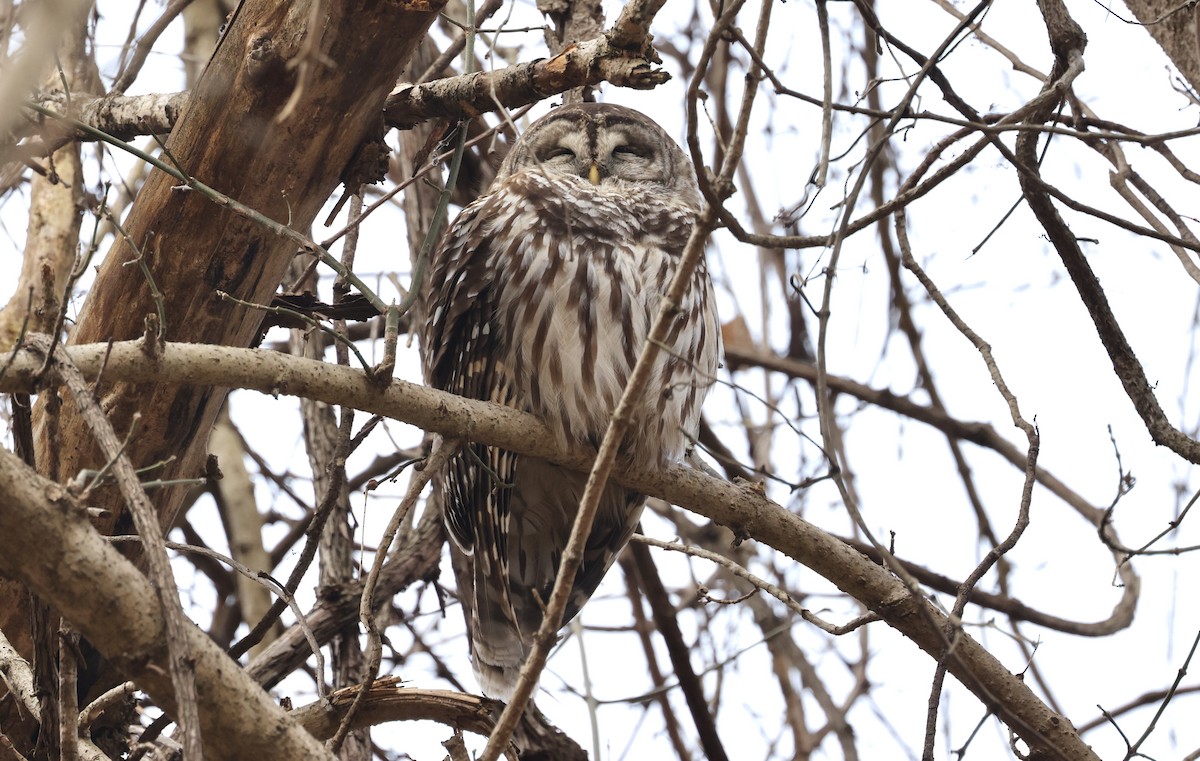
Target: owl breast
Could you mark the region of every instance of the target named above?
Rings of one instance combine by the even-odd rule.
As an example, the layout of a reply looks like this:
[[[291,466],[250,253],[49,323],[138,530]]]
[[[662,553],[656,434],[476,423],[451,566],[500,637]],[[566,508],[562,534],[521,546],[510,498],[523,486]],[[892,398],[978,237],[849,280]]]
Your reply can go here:
[[[561,445],[599,444],[644,344],[691,229],[692,207],[660,198],[646,198],[647,188],[613,181],[599,187],[576,177],[549,177],[537,172],[525,172],[504,180],[509,187],[494,195],[508,207],[495,210],[491,240],[505,242],[503,250],[492,251],[498,265],[508,269],[495,275],[508,281],[500,287],[495,322],[520,404],[546,421]],[[707,274],[701,268],[687,294],[664,351],[658,355],[650,382],[633,414],[632,434],[622,447],[635,461],[663,463],[677,459],[698,424],[700,401],[716,362],[716,325],[695,325],[685,332],[688,315],[703,315],[710,296]]]

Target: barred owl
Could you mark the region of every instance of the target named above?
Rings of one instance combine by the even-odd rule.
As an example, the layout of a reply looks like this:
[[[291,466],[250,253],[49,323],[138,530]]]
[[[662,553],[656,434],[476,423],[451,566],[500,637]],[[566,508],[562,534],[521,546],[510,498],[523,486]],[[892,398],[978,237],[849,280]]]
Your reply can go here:
[[[539,416],[562,446],[598,445],[644,343],[690,232],[700,199],[690,162],[666,132],[641,113],[617,105],[586,103],[557,109],[529,127],[509,153],[489,191],[461,212],[433,257],[423,296],[425,319],[421,340],[428,384],[467,397],[501,403]],[[485,694],[507,701],[540,624],[587,478],[543,460],[470,443],[433,480],[441,499],[468,631],[474,671]],[[644,468],[677,461],[698,426],[703,398],[716,372],[721,341],[710,280],[702,263],[693,279],[622,448],[622,456]],[[634,531],[643,507],[644,496],[611,483],[603,494],[563,623],[577,615]]]

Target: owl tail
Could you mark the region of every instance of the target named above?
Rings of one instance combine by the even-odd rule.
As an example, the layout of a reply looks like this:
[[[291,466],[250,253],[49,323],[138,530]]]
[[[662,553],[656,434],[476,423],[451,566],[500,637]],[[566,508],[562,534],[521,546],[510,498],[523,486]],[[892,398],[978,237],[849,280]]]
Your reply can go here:
[[[477,537],[474,552],[469,556],[451,551],[469,633],[473,667],[480,686],[487,696],[509,701],[537,630],[542,624],[544,605],[553,591],[562,552],[567,543],[587,477],[530,457],[517,469],[509,506],[511,518],[505,533],[506,562],[497,562],[500,551],[487,549],[486,537]],[[644,500],[642,496],[612,484],[605,491],[583,554],[582,565],[574,581],[563,622],[570,621],[589,599],[636,527]]]
[[[471,556],[458,556],[453,559],[460,590],[470,590],[464,605],[473,671],[483,693],[489,697],[507,702],[513,694],[521,669],[529,650],[516,623],[507,585],[503,581],[506,575],[484,563],[478,554]],[[466,584],[464,576],[472,579],[474,583]]]

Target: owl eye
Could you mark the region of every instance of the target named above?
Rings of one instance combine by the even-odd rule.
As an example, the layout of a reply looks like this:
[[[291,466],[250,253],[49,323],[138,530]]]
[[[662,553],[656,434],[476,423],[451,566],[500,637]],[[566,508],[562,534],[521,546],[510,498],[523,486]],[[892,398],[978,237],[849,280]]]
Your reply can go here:
[[[645,151],[639,148],[629,145],[620,145],[615,147],[612,152],[614,156],[629,157],[645,157]]]
[[[571,158],[575,158],[575,153],[570,149],[562,146],[558,146],[551,149],[542,156],[542,160],[550,160],[562,157]]]

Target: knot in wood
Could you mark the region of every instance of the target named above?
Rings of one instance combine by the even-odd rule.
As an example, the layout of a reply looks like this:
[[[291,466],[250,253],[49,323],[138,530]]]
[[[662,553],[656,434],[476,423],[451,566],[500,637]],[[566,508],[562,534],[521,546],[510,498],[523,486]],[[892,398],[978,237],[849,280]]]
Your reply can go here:
[[[260,84],[266,81],[273,75],[280,71],[283,66],[283,62],[279,57],[276,43],[271,33],[266,31],[253,35],[248,42],[246,56],[246,71],[250,81]]]

